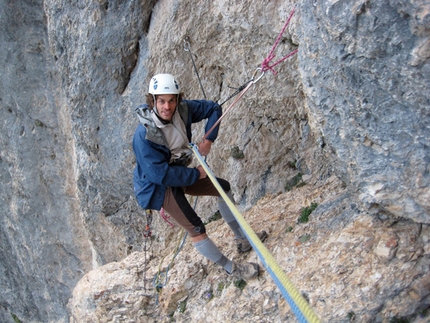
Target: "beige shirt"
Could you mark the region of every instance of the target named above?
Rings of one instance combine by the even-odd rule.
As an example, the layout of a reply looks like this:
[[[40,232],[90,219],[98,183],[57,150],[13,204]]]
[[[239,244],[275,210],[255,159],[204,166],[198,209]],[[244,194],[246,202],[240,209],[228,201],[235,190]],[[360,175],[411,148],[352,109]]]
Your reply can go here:
[[[162,123],[157,116],[154,111],[151,112],[152,118],[156,125],[163,133],[168,143],[169,149],[172,155],[170,161],[170,163],[182,158],[191,158],[191,151],[189,147],[189,142],[186,133],[186,128],[184,123],[182,119],[177,111],[173,114],[172,122],[165,124]]]

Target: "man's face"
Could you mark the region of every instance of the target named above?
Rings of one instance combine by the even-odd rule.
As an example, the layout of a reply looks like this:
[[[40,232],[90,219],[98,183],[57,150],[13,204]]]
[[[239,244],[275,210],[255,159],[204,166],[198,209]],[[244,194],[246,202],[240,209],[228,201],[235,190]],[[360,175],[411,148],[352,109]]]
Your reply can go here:
[[[156,99],[156,106],[158,114],[162,119],[167,121],[171,121],[177,105],[177,95],[173,94],[164,94],[162,95],[158,95]]]

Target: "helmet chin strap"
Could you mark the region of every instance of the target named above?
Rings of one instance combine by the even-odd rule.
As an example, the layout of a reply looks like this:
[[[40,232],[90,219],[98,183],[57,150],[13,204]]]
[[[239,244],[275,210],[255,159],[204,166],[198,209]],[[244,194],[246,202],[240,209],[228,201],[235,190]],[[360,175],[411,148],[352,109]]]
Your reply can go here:
[[[157,110],[156,107],[156,97],[153,93],[152,95],[153,99],[153,109],[154,107],[156,111]]]

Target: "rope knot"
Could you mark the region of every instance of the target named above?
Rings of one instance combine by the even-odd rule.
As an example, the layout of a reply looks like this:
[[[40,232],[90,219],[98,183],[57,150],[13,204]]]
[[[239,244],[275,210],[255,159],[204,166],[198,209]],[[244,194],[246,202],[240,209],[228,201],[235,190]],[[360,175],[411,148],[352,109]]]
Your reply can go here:
[[[277,74],[273,68],[280,63],[292,56],[298,52],[298,48],[274,63],[275,64],[270,65],[270,61],[275,58],[274,52],[278,45],[282,36],[292,17],[295,11],[295,6],[294,6],[289,16],[289,17],[284,25],[273,46],[267,57],[265,58],[261,64],[261,68],[262,72],[265,72],[269,70],[275,75]]]
[[[263,61],[261,64],[262,73],[268,70],[271,70],[275,75],[276,73],[270,65],[269,65],[271,60],[275,57],[273,54],[269,54]]]

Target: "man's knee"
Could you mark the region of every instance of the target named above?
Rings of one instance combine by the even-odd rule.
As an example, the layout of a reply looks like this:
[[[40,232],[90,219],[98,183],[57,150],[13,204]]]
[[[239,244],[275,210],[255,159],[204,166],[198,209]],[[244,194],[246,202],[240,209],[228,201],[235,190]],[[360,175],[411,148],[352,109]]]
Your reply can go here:
[[[218,181],[222,188],[225,192],[229,192],[231,189],[230,183],[226,180],[221,178],[217,178]]]
[[[194,227],[194,232],[195,232],[194,236],[199,236],[197,235],[205,234],[206,232],[206,231],[205,227],[203,223],[200,223],[200,224]]]

